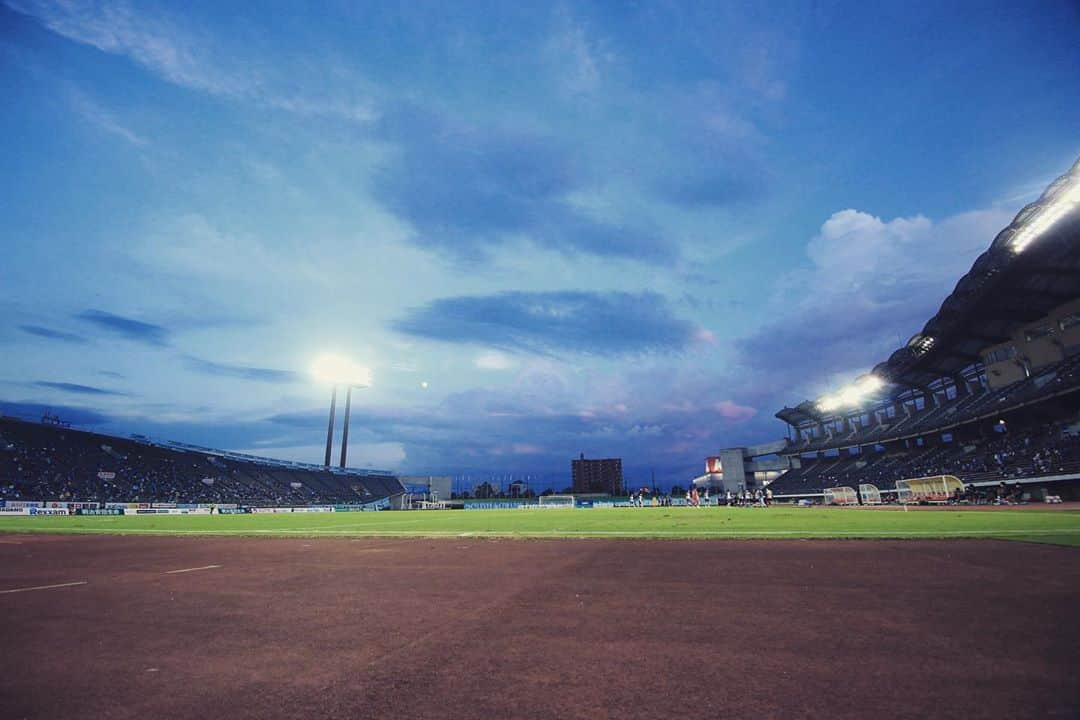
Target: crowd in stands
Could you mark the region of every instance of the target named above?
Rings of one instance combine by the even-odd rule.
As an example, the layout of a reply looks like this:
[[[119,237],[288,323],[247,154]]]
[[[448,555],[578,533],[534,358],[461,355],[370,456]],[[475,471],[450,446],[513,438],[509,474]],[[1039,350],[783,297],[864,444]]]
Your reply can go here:
[[[967,484],[1080,473],[1080,434],[1066,424],[1056,423],[1024,430],[1002,427],[990,437],[982,439],[944,441],[924,445],[899,443],[894,447],[880,446],[865,448],[855,455],[843,450],[837,455],[798,459],[800,467],[789,470],[770,486],[776,494],[817,493],[826,488],[870,484],[882,490],[892,490],[898,480],[939,475],[954,475]]]
[[[208,453],[153,444],[143,440],[120,438],[8,418],[0,418],[0,500],[40,500],[105,502],[138,502],[235,503],[257,506],[366,503],[401,492],[400,482],[392,476],[336,473],[316,468],[306,469],[272,462],[245,461]]]

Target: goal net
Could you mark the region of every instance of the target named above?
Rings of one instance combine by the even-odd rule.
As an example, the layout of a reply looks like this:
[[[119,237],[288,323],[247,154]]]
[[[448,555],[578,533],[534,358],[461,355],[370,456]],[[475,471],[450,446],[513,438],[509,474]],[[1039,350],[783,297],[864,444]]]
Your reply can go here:
[[[924,502],[947,502],[957,489],[963,489],[964,485],[957,477],[950,475],[942,475],[904,480],[897,481],[896,485],[899,502],[903,504],[910,504]]]
[[[878,505],[882,504],[881,494],[879,488],[872,484],[859,484],[859,492],[862,497],[863,503],[867,505]]]
[[[575,500],[573,495],[548,495],[538,497],[539,507],[546,508],[573,508],[575,504]]]
[[[846,486],[840,486],[842,487],[828,488],[824,490],[824,501],[826,505],[858,505],[858,498],[856,492],[853,488]]]

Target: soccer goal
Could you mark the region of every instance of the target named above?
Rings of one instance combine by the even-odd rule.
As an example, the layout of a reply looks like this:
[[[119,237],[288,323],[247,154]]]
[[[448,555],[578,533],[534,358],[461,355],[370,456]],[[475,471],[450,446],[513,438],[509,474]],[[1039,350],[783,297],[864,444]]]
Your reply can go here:
[[[538,497],[538,506],[542,508],[574,508],[575,504],[575,500],[573,495],[548,495]]]
[[[859,492],[862,497],[863,503],[867,505],[882,505],[882,500],[879,488],[872,484],[859,484]]]
[[[956,477],[951,475],[934,476],[896,481],[896,485],[899,501],[903,504],[916,504],[921,502],[934,503],[943,503],[948,501],[958,489],[963,489],[965,484]]]
[[[824,490],[824,503],[827,505],[838,505],[842,506],[858,504],[858,498],[855,489],[847,486],[840,486],[842,487],[828,488]]]

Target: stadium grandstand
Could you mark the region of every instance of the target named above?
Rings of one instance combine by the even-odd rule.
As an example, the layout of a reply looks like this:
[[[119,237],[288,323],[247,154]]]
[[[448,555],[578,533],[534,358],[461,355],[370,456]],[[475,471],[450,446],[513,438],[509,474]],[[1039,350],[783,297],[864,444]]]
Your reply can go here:
[[[1067,173],[1055,181],[1037,201],[1023,208],[974,263],[921,331],[868,373],[834,393],[779,410],[776,414],[788,427],[786,440],[755,449],[722,450],[724,485],[752,486],[766,482],[778,498],[820,497],[830,488],[872,486],[886,493],[895,491],[897,480],[952,474],[968,486],[1000,486],[1001,482],[1031,486],[1029,496],[1051,492],[1080,500],[1080,225],[1080,159]],[[695,482],[716,484],[707,474]],[[737,478],[728,477],[729,466],[735,466]]]
[[[142,436],[122,438],[73,429],[54,422],[33,422],[0,415],[0,501],[24,501],[236,504],[253,507],[302,506],[330,504],[364,505],[399,498],[405,490],[395,476],[385,471],[333,468],[277,460],[171,442],[159,443]]]

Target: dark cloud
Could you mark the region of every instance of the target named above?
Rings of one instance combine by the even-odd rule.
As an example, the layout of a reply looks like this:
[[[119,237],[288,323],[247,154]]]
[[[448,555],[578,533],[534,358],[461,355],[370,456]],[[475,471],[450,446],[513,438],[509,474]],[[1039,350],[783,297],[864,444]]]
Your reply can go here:
[[[86,344],[88,341],[85,337],[75,334],[35,325],[20,325],[19,328],[25,333],[39,337],[74,344]]]
[[[99,396],[126,396],[127,393],[98,387],[66,382],[37,381],[31,384],[37,387],[45,388],[65,392],[77,394]]]
[[[763,198],[768,193],[769,173],[762,159],[763,136],[751,122],[716,106],[716,98],[695,96],[691,103],[684,97],[680,102],[666,150],[665,163],[652,183],[653,192],[662,200],[690,210],[717,208],[742,208]]]
[[[76,315],[75,317],[109,333],[137,342],[160,347],[168,345],[170,331],[161,326],[136,320],[95,309],[89,309]]]
[[[272,383],[290,383],[299,380],[299,374],[293,371],[220,363],[210,361],[187,355],[185,359],[189,368],[204,374],[243,380]]]
[[[386,114],[382,124],[383,135],[398,145],[398,155],[380,174],[372,188],[380,201],[415,227],[417,243],[464,259],[482,259],[489,249],[525,236],[539,246],[564,251],[665,262],[673,261],[676,255],[673,243],[651,229],[598,221],[580,212],[567,201],[567,196],[588,183],[577,152],[564,142],[538,132],[494,126],[488,127],[456,126],[426,110],[406,105]]]
[[[824,302],[798,311],[778,322],[768,324],[753,334],[736,342],[736,346],[746,362],[764,377],[766,373],[776,373],[789,377],[793,385],[808,379],[818,380],[831,373],[862,366],[867,368],[883,360],[920,328],[936,309],[933,301],[911,302],[880,302],[845,296],[833,302]],[[822,318],[835,318],[836,322],[821,322]],[[814,352],[808,353],[806,348],[813,348]],[[912,284],[912,292],[919,288]]]
[[[641,353],[678,351],[692,343],[698,330],[694,325],[676,316],[663,296],[649,292],[638,293],[552,292],[531,293],[509,291],[486,296],[460,296],[439,299],[412,310],[393,324],[393,329],[409,335],[453,343],[472,343],[545,354],[572,352],[611,356]]]
[[[668,202],[690,209],[701,209],[742,205],[756,201],[764,194],[765,185],[758,169],[752,165],[725,161],[720,166],[694,171],[674,177],[663,178],[655,185],[659,196]]]

